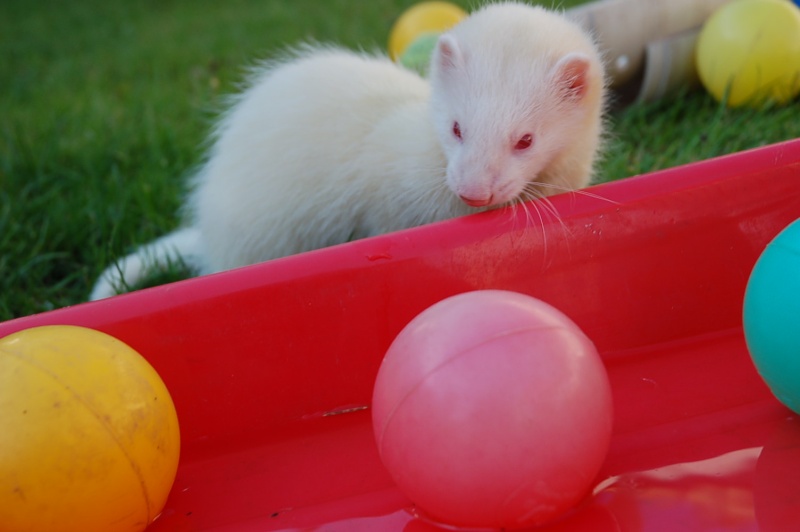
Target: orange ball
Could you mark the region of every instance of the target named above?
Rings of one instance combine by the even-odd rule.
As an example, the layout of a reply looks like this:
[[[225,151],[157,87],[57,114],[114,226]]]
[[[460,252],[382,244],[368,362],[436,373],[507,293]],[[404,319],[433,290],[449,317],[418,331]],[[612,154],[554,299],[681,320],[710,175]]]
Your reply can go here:
[[[0,529],[17,531],[78,532],[136,532],[144,530],[161,512],[175,478],[178,463],[180,442],[177,414],[167,389],[159,376],[146,360],[124,343],[104,333],[76,326],[42,326],[21,331],[0,340],[0,415],[3,425],[0,435]]]

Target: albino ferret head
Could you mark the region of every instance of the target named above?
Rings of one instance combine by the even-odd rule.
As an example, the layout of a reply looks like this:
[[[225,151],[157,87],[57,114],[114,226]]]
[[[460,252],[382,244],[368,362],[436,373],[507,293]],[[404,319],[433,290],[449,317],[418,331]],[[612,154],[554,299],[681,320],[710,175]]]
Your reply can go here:
[[[540,8],[516,4],[491,4],[473,14],[439,39],[431,61],[432,113],[436,129],[448,161],[447,184],[466,204],[476,207],[495,206],[516,200],[531,183],[545,183],[555,187],[541,189],[540,194],[587,185],[598,144],[603,103],[604,82],[600,58],[592,41],[582,30],[561,15]]]

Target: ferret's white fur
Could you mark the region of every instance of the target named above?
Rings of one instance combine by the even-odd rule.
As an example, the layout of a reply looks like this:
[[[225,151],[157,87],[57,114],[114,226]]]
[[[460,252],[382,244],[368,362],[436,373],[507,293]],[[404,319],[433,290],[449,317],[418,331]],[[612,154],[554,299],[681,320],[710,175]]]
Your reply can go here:
[[[190,225],[142,247],[103,272],[90,297],[97,300],[115,294],[118,287],[138,281],[150,268],[180,259],[204,274],[219,271],[457,216],[518,201],[582,187],[589,182],[601,136],[605,84],[599,54],[589,35],[560,14],[516,3],[497,3],[481,8],[440,38],[431,61],[430,82],[384,58],[327,47],[308,47],[284,62],[270,64],[261,70],[219,124],[207,162],[197,176],[189,199]],[[533,141],[528,149],[514,149],[518,141],[529,133]],[[454,136],[454,122],[458,122],[462,138]]]

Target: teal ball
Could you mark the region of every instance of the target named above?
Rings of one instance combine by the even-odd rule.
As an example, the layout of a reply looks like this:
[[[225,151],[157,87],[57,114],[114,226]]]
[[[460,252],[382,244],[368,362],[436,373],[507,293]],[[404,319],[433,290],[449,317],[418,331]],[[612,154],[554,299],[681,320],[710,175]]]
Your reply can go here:
[[[800,220],[796,220],[777,235],[767,246],[757,261],[751,273],[745,292],[743,310],[743,324],[746,343],[756,369],[777,399],[796,413],[800,413]]]

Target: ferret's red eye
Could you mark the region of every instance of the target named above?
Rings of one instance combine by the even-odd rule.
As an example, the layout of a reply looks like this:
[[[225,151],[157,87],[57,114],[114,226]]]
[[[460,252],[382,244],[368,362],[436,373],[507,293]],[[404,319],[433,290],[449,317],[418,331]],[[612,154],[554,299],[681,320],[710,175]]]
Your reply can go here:
[[[520,151],[528,149],[533,143],[533,138],[531,134],[526,134],[521,137],[515,145],[514,149]]]
[[[462,134],[459,123],[458,122],[454,122],[453,127],[453,134],[457,139],[462,140]]]

